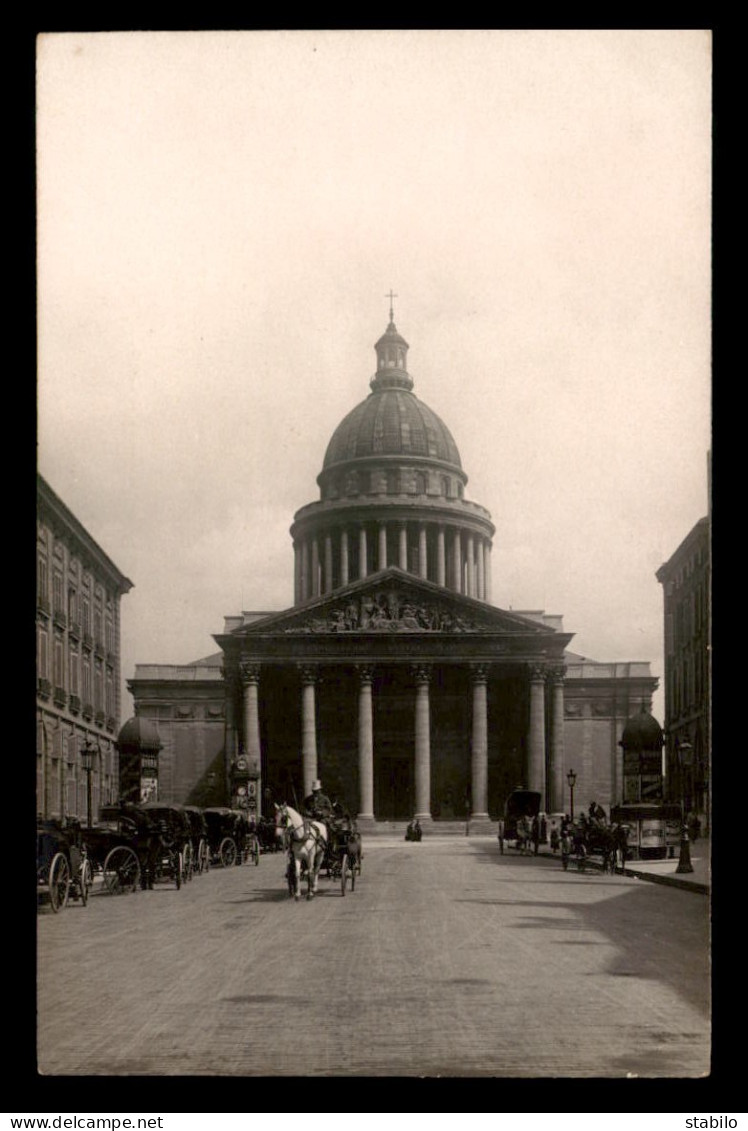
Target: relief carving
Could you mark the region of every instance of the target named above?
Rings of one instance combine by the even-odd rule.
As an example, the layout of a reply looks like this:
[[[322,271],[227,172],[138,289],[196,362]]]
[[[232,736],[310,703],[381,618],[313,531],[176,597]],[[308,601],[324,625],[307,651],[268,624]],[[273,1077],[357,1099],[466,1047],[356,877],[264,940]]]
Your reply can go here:
[[[285,633],[290,634],[369,632],[399,633],[420,632],[445,632],[454,633],[486,631],[486,628],[433,603],[422,602],[416,603],[394,590],[387,590],[352,600],[331,610],[327,618],[312,618],[302,625],[286,628]]]

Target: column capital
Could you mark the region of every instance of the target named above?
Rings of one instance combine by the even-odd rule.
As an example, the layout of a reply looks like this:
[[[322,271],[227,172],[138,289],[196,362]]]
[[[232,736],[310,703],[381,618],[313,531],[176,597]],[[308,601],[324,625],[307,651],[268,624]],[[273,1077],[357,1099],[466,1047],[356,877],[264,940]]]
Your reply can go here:
[[[314,685],[318,680],[318,665],[312,664],[304,664],[300,663],[296,665],[303,685]]]
[[[261,666],[259,663],[248,661],[241,661],[239,665],[239,672],[241,680],[243,684],[258,683],[260,678]]]
[[[369,664],[356,664],[355,668],[358,674],[359,678],[361,684],[370,684],[373,682],[374,672],[374,666]]]
[[[473,662],[469,664],[470,677],[473,684],[487,682],[490,665],[486,663],[481,663]]]
[[[432,677],[432,667],[430,664],[418,663],[410,664],[410,671],[413,678],[417,684],[429,684]]]
[[[563,683],[567,669],[565,664],[561,662],[553,663],[548,666],[548,675],[550,680],[555,684]]]
[[[544,683],[547,676],[547,668],[545,664],[540,662],[535,662],[527,664],[530,681],[533,683]]]

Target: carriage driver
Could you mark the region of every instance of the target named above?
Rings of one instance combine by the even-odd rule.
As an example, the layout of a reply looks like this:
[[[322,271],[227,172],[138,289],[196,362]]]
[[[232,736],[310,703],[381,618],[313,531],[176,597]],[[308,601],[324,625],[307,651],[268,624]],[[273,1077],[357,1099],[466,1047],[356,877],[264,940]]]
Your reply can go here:
[[[330,800],[322,791],[322,784],[319,779],[315,779],[312,784],[312,793],[305,798],[304,803],[304,810],[307,817],[328,822],[332,814],[333,810]]]

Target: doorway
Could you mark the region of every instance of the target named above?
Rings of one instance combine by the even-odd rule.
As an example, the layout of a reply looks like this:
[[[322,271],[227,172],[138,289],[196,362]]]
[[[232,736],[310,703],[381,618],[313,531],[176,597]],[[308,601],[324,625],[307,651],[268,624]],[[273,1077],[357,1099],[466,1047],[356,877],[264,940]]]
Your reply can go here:
[[[375,810],[376,818],[380,820],[400,820],[409,819],[413,813],[413,785],[412,758],[394,755],[384,755],[377,759]]]

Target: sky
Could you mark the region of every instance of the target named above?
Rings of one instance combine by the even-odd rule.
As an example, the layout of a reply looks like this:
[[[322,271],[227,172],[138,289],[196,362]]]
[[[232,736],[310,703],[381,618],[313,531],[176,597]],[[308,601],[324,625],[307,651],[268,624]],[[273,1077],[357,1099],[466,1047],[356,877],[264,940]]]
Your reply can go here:
[[[562,614],[573,652],[598,660],[646,660],[663,680],[663,596],[654,574],[708,509],[707,453],[711,444],[711,40],[708,30],[522,30],[49,33],[37,39],[38,470],[135,587],[121,600],[123,684],[141,663],[183,664],[216,652],[225,617],[246,610],[280,610],[293,605],[292,515],[320,495],[316,482],[328,441],[341,419],[368,394],[375,367],[374,343],[386,328],[392,288],[396,327],[410,344],[408,365],[416,394],[449,425],[469,477],[465,496],[488,508],[496,528],[492,557],[492,600],[499,607]],[[134,712],[123,687],[122,720]],[[664,720],[662,686],[653,711]]]

